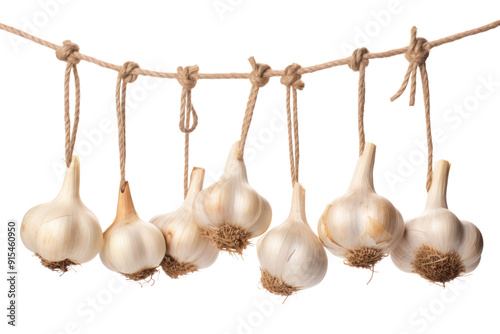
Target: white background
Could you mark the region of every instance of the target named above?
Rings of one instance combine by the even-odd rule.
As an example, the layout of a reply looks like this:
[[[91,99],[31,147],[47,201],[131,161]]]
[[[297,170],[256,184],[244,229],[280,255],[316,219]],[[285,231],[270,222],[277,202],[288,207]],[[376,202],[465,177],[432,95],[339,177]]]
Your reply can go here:
[[[485,243],[482,262],[476,271],[444,289],[398,270],[388,257],[378,265],[374,280],[366,286],[371,272],[343,266],[342,260],[329,254],[329,271],[320,285],[288,298],[284,304],[259,287],[259,267],[254,246],[247,249],[243,260],[222,253],[213,267],[175,281],[161,273],[153,287],[130,282],[106,269],[98,258],[62,276],[43,268],[19,240],[18,327],[8,333],[123,333],[163,331],[174,333],[294,333],[314,332],[411,334],[416,333],[461,333],[494,331],[497,316],[498,288],[499,221],[498,128],[500,121],[500,68],[498,64],[500,29],[433,49],[428,60],[436,159],[448,159],[452,164],[447,203],[459,217],[474,222],[482,231]],[[293,62],[306,66],[348,56],[354,47],[365,46],[372,51],[383,51],[408,45],[411,26],[417,25],[419,36],[432,40],[498,20],[498,2],[477,0],[468,2],[420,0],[322,1],[205,0],[189,1],[119,1],[31,0],[0,3],[0,21],[59,44],[67,38],[78,44],[83,53],[118,64],[132,60],[147,68],[173,72],[179,66],[198,64],[202,72],[250,71],[249,55],[280,70]],[[30,207],[52,199],[59,191],[64,164],[63,75],[65,64],[57,60],[53,51],[0,31],[0,220],[2,224],[1,268],[5,268],[5,222],[13,217],[19,222]],[[325,205],[346,190],[357,158],[357,74],[345,66],[303,76],[306,87],[299,95],[301,155],[300,181],[307,190],[307,213],[314,230]],[[366,136],[378,146],[374,178],[377,192],[391,200],[407,219],[419,214],[425,203],[425,122],[419,81],[415,108],[408,107],[408,92],[393,104],[388,100],[399,88],[408,63],[402,55],[388,59],[371,61],[367,69]],[[138,213],[144,220],[177,208],[182,200],[183,136],[178,129],[180,86],[175,80],[158,80],[142,77],[129,87],[127,115],[127,172]],[[119,169],[114,96],[116,73],[82,61],[79,67],[82,87],[82,111],[76,151],[81,157],[81,195],[85,204],[98,216],[104,230],[114,219],[119,180]],[[276,77],[260,92],[245,154],[250,184],[273,204],[273,227],[287,218],[291,193],[286,131],[283,124],[285,89]],[[199,126],[191,137],[191,164],[207,169],[206,186],[218,178],[232,142],[238,139],[250,85],[247,80],[202,80],[193,91],[193,102],[199,114]],[[0,305],[6,305],[7,286],[2,278]],[[6,327],[5,306],[1,307],[2,330]],[[226,12],[215,9],[225,5]]]

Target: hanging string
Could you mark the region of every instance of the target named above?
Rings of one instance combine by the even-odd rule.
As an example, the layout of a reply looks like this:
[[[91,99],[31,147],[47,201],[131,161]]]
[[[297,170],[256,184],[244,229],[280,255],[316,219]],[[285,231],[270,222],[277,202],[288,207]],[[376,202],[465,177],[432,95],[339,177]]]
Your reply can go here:
[[[180,110],[180,115],[179,128],[185,135],[185,150],[184,155],[185,159],[184,170],[184,197],[186,197],[188,192],[189,158],[189,134],[197,128],[198,121],[198,117],[191,100],[191,90],[196,86],[197,80],[194,76],[198,73],[199,69],[198,65],[193,66],[179,67],[177,69],[178,75],[177,79],[183,88],[182,87]],[[191,119],[192,115],[192,123],[190,126]]]
[[[420,68],[424,105],[425,111],[426,131],[428,151],[428,158],[427,175],[426,188],[428,192],[432,182],[432,172],[433,150],[430,113],[430,102],[429,81],[426,66],[426,61],[429,55],[431,47],[426,39],[421,37],[417,38],[417,28],[412,26],[411,33],[411,37],[409,46],[405,54],[405,58],[409,61],[409,65],[402,84],[399,90],[391,99],[392,102],[403,94],[411,78],[410,97],[410,106],[414,106],[415,102],[416,88],[416,76],[417,68]]]
[[[361,156],[364,150],[365,144],[364,121],[365,94],[365,70],[369,63],[369,60],[364,56],[369,53],[367,48],[363,47],[355,50],[352,55],[351,62],[347,65],[354,71],[359,71],[358,90],[358,124],[359,146],[359,156]]]
[[[301,79],[301,75],[297,73],[301,69],[301,65],[295,64],[287,66],[284,71],[284,74],[279,81],[286,86],[286,101],[287,121],[289,145],[289,153],[291,174],[292,186],[298,181],[299,169],[299,160],[300,156],[299,147],[298,122],[297,90],[297,89],[302,90],[305,86],[304,82]],[[291,89],[293,92],[293,122],[292,119],[291,105],[290,101]],[[293,136],[292,133],[292,121],[293,123]]]
[[[120,154],[120,173],[121,177],[120,184],[120,189],[122,193],[125,189],[126,182],[125,179],[126,148],[126,94],[127,84],[135,81],[139,77],[131,72],[140,66],[134,62],[125,62],[118,74],[116,88],[116,109],[118,124],[119,150]]]
[[[248,59],[251,65],[252,71],[249,75],[249,79],[252,84],[251,90],[248,99],[243,122],[242,127],[239,152],[238,156],[239,160],[243,158],[245,145],[250,125],[252,120],[253,112],[255,107],[258,94],[260,88],[264,87],[269,81],[269,77],[265,77],[264,73],[272,68],[269,65],[265,64],[256,63],[256,62],[253,56]]]
[[[482,33],[496,28],[500,26],[500,19],[483,26],[455,34],[429,42],[428,43],[429,48],[432,48],[456,41],[466,37]],[[0,23],[0,29],[32,41],[46,47],[57,50],[60,46],[10,26]],[[329,61],[324,63],[301,68],[299,74],[311,73],[342,65],[348,65],[351,61],[350,57]],[[199,73],[196,79],[249,79],[249,73],[232,73]],[[114,64],[77,52],[76,51],[75,56],[82,60],[93,63],[101,67],[117,71],[120,71],[121,66]],[[371,59],[387,58],[398,55],[403,54],[407,51],[407,47],[398,48],[386,51],[366,54],[364,58]],[[154,71],[146,69],[136,68],[132,74],[172,79],[177,77],[177,73],[173,73]],[[279,77],[284,74],[284,70],[269,70],[263,75],[266,77]]]
[[[56,51],[56,57],[60,60],[66,62],[66,66],[64,80],[64,109],[65,131],[65,155],[66,165],[69,169],[71,162],[75,144],[79,121],[80,111],[80,82],[77,69],[77,65],[81,60],[75,56],[75,52],[79,52],[79,46],[68,40],[63,42],[63,46],[59,47]],[[70,103],[69,99],[70,91],[70,82],[71,72],[73,72],[75,85],[75,109],[74,114],[73,127],[71,127],[70,110]]]

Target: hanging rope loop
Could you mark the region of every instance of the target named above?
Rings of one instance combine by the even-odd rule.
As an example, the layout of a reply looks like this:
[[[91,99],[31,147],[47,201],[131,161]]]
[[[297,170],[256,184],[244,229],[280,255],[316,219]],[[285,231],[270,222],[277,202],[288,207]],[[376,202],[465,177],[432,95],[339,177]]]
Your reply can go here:
[[[247,60],[249,60],[252,70],[249,75],[249,79],[252,85],[247,104],[243,121],[241,134],[239,151],[238,156],[239,160],[243,158],[245,145],[248,134],[249,129],[252,119],[257,99],[258,93],[260,88],[264,87],[269,81],[270,77],[265,77],[264,74],[266,71],[271,70],[270,66],[266,64],[257,63],[254,58],[255,57],[251,57]]]
[[[198,116],[194,107],[191,101],[191,90],[196,86],[197,80],[194,76],[198,73],[199,69],[200,68],[196,65],[192,66],[180,67],[177,68],[178,76],[177,80],[181,85],[183,87],[181,95],[181,102],[180,115],[179,128],[182,132],[186,134],[190,133],[195,130],[198,123]],[[190,126],[190,119],[192,116],[192,123]]]
[[[299,149],[298,118],[297,89],[301,90],[305,87],[305,83],[301,80],[301,76],[298,72],[302,67],[295,63],[286,67],[283,75],[280,80],[281,83],[286,86],[286,101],[287,121],[289,145],[289,154],[292,186],[298,181],[300,152]],[[293,115],[290,101],[291,97],[291,89],[293,93]],[[292,122],[293,124],[293,133],[292,130]]]
[[[359,156],[361,156],[364,150],[365,144],[364,120],[365,98],[365,71],[370,61],[363,56],[369,52],[367,48],[363,47],[357,49],[353,52],[349,66],[353,71],[359,72],[358,89],[358,126],[359,148]]]
[[[433,150],[430,111],[430,100],[429,81],[426,66],[426,61],[429,55],[431,47],[427,40],[425,38],[417,37],[417,28],[412,26],[411,33],[410,43],[404,57],[408,60],[409,65],[401,86],[397,93],[391,98],[391,102],[400,97],[405,90],[411,78],[410,99],[410,106],[414,106],[415,102],[416,88],[416,76],[417,68],[420,69],[421,78],[425,112],[426,132],[428,151],[427,179],[426,186],[428,192],[432,183],[432,172]]]
[[[61,47],[56,50],[56,58],[66,62],[66,66],[64,78],[64,110],[65,132],[65,157],[66,165],[69,169],[72,160],[72,156],[74,149],[78,127],[80,114],[80,82],[77,67],[76,65],[80,62],[80,59],[73,54],[79,51],[79,46],[66,39]],[[75,87],[75,107],[73,125],[71,127],[70,110],[70,103],[69,99],[70,93],[70,81],[71,73],[73,71]]]
[[[133,73],[134,70],[140,68],[138,64],[134,62],[125,62],[122,66],[119,72],[118,72],[115,97],[116,103],[116,109],[118,124],[119,147],[120,157],[120,174],[121,178],[120,183],[120,189],[122,193],[125,189],[126,182],[125,177],[126,151],[126,94],[127,84],[136,81],[139,75]]]
[[[365,47],[355,49],[348,64],[349,68],[353,70],[354,71],[360,71],[360,70],[362,66],[364,67],[368,66],[369,62],[368,58],[364,58],[365,54],[369,53],[368,49]]]
[[[77,44],[73,43],[69,40],[64,40],[63,45],[59,47],[56,51],[56,56],[58,60],[64,61],[73,65],[77,65],[80,61],[80,59],[73,53],[78,52],[79,52],[79,47]]]
[[[180,109],[179,130],[185,134],[184,156],[185,160],[184,167],[184,197],[188,196],[187,195],[189,185],[188,181],[189,171],[189,134],[195,130],[198,124],[198,116],[191,100],[191,90],[195,87],[197,82],[196,75],[199,71],[198,65],[193,66],[179,67],[176,69],[178,74],[177,79],[182,87]],[[191,117],[192,119],[192,125],[191,122]]]

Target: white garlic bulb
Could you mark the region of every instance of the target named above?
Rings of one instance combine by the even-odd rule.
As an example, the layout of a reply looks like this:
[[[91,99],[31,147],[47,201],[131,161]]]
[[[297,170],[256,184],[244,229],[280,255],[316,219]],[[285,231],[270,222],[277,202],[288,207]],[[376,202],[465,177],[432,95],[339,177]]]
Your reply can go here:
[[[202,237],[197,224],[194,221],[193,205],[197,195],[202,191],[205,172],[205,169],[194,167],[191,173],[190,185],[184,202],[180,208],[173,212],[166,214],[157,216],[151,219],[151,223],[155,225],[163,234],[165,238],[167,247],[165,257],[162,262],[161,265],[165,273],[172,278],[177,278],[180,276],[208,267],[214,263],[218,256],[219,250],[209,242],[207,238]]]
[[[115,220],[104,233],[104,245],[100,253],[100,257],[104,265],[109,269],[117,272],[132,280],[139,281],[150,277],[157,272],[157,268],[160,264],[165,254],[166,248],[164,237],[160,230],[152,224],[142,221],[138,216],[133,203],[128,182],[126,182],[124,192],[119,191],[117,210]]]
[[[376,146],[371,143],[366,143],[363,154],[359,157],[351,183],[346,194],[336,199],[327,206],[319,221],[318,228],[319,238],[327,249],[335,255],[344,258],[347,265],[360,268],[373,269],[376,263],[396,247],[403,237],[404,231],[404,221],[399,211],[386,199],[375,192],[373,181],[373,174]]]
[[[33,207],[25,214],[21,226],[21,238],[25,246],[39,257],[43,265],[52,270],[66,272],[71,265],[78,265],[90,261],[99,253],[103,243],[102,231],[97,218],[83,203],[79,195],[80,173],[80,164],[78,156],[73,156],[70,166],[66,171],[62,188],[57,196],[53,201]]]
[[[404,238],[397,248],[392,251],[391,258],[397,267],[406,272],[413,272],[434,283],[439,283],[443,284],[474,270],[479,264],[483,247],[483,239],[480,231],[475,225],[467,221],[460,220],[448,209],[446,195],[450,165],[448,161],[441,160],[436,163],[431,186],[428,193],[424,212],[418,217],[411,220],[406,223]]]
[[[261,268],[261,283],[264,288],[277,295],[288,296],[296,292],[316,285],[321,282],[327,271],[328,262],[325,250],[307,222],[305,211],[305,190],[297,181],[293,188],[291,208],[288,218],[280,225],[267,232],[257,243],[257,253]]]
[[[195,220],[204,236],[208,238],[218,249],[240,254],[249,244],[249,240],[264,233],[270,225],[272,214],[270,204],[254,190],[248,184],[246,169],[243,159],[238,157],[239,147],[238,141],[231,148],[224,172],[220,180],[202,191],[198,196],[195,202]]]

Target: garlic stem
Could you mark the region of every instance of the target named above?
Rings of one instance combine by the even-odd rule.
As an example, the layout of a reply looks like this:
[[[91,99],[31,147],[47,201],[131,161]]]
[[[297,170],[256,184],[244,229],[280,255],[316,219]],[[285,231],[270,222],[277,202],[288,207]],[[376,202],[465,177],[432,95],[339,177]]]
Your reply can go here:
[[[359,190],[370,190],[374,193],[373,173],[375,158],[376,149],[376,145],[370,143],[366,143],[364,150],[362,154],[358,159],[356,166],[348,191]]]
[[[447,204],[447,200],[446,196],[449,172],[451,166],[449,162],[445,160],[439,160],[435,165],[435,170],[434,168],[432,183],[428,193],[427,198],[425,209],[427,210],[437,208],[448,208]]]
[[[122,223],[128,219],[132,217],[136,217],[138,216],[136,211],[134,205],[131,195],[130,188],[127,181],[125,184],[125,188],[123,192],[119,190],[119,194],[118,201],[116,215],[114,223],[118,224]]]
[[[292,198],[292,202],[290,211],[289,218],[295,218],[296,221],[306,222],[305,203],[305,190],[300,183],[296,182],[293,188]],[[304,224],[309,227],[311,227],[307,224]]]
[[[190,206],[192,206],[197,196],[201,191],[203,187],[205,172],[204,168],[194,167],[191,173],[189,187],[184,203]]]
[[[78,199],[80,198],[79,189],[80,191],[80,165],[79,156],[73,155],[71,164],[66,170],[64,179],[63,184],[59,193],[56,198],[57,199],[73,198]]]
[[[226,164],[224,172],[222,177],[239,176],[244,180],[248,182],[246,169],[243,158],[238,157],[239,153],[240,141],[237,141],[232,145]]]

